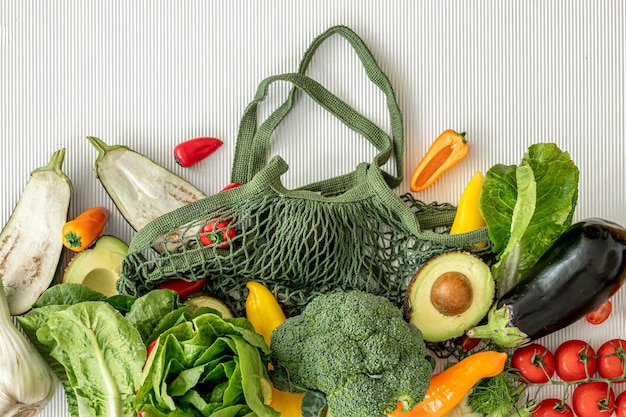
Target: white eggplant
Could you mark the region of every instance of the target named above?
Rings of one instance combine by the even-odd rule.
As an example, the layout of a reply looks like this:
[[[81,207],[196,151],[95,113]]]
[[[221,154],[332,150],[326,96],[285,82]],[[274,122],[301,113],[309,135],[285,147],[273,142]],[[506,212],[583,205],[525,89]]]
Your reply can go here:
[[[62,170],[66,149],[60,149],[53,154],[48,164],[32,171],[31,175],[19,200],[7,223],[0,234],[0,274],[6,290],[6,295],[11,315],[24,314],[50,285],[56,273],[63,247],[61,232],[63,226],[67,220],[72,183]]]
[[[120,212],[133,229],[138,231],[151,221],[162,215],[206,196],[198,189],[182,178],[143,155],[130,149],[123,145],[108,145],[98,138],[94,137],[88,137],[89,142],[97,149],[98,155],[95,164],[96,175]]]
[[[55,392],[56,383],[47,364],[27,338],[14,325],[11,319],[3,285],[0,282],[0,371],[0,415],[4,417],[31,417],[36,415],[48,404]]]

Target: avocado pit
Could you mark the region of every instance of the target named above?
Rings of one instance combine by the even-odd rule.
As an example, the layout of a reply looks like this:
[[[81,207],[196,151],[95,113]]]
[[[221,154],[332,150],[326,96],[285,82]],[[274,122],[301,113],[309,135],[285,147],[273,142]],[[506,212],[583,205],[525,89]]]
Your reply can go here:
[[[425,342],[439,342],[458,337],[475,325],[486,315],[493,301],[495,290],[495,283],[489,267],[481,258],[468,251],[452,251],[434,257],[421,266],[408,285],[404,301],[404,313],[405,319],[416,326],[422,332]]]
[[[467,276],[462,273],[454,271],[450,271],[443,274],[436,279],[432,287],[430,297],[432,305],[442,314],[448,316],[452,316],[460,314],[464,312],[470,307],[473,297],[473,292],[472,285]]]

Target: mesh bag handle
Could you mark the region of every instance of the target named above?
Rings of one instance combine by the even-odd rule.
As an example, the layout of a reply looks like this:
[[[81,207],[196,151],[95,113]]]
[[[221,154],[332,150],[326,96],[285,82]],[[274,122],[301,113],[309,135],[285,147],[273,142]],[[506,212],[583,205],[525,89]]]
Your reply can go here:
[[[410,194],[398,197],[392,189],[402,181],[403,133],[402,117],[391,84],[359,37],[346,27],[337,25],[317,37],[305,53],[298,72],[271,76],[261,82],[252,101],[245,109],[240,126],[236,145],[232,179],[244,185],[193,202],[156,218],[136,233],[129,245],[129,251],[122,264],[122,273],[117,285],[121,294],[139,295],[152,289],[159,283],[176,277],[192,281],[208,278],[204,289],[229,303],[238,314],[243,313],[247,279],[259,280],[271,289],[289,313],[295,313],[317,294],[342,288],[358,288],[387,297],[400,306],[410,278],[421,264],[436,254],[488,241],[486,228],[465,234],[451,235],[437,232],[438,227],[451,225],[455,210],[451,205],[424,204],[414,200]],[[289,167],[280,156],[269,157],[270,140],[274,131],[293,106],[297,92],[302,92],[348,127],[366,138],[378,151],[371,162],[361,162],[352,172],[315,182],[296,189],[286,189],[280,179]],[[390,135],[317,82],[304,74],[314,54],[322,42],[334,33],[345,37],[356,51],[370,80],[385,93],[391,124]],[[258,124],[257,106],[267,97],[270,85],[283,81],[292,85],[288,98],[262,124]],[[208,222],[223,230],[232,229],[236,232],[227,246],[201,244],[202,231]],[[393,156],[397,173],[392,174],[382,168]]]
[[[383,176],[389,187],[394,188],[401,183],[403,172],[403,156],[404,136],[402,115],[391,82],[379,66],[369,49],[355,32],[344,26],[334,26],[315,38],[304,54],[297,72],[269,77],[261,82],[253,100],[244,111],[239,128],[231,178],[233,182],[247,183],[268,163],[271,136],[276,128],[293,107],[298,89],[303,91],[347,126],[367,139],[379,151],[372,162],[378,167],[382,167],[393,155],[396,169],[395,175],[381,169]],[[390,119],[391,137],[375,124],[313,80],[304,75],[316,51],[323,42],[336,33],[346,39],[357,54],[370,81],[385,94]],[[257,118],[258,105],[267,98],[269,85],[278,81],[287,81],[294,85],[284,103],[259,125]],[[300,187],[327,195],[339,194],[354,186],[358,175],[358,169],[348,173]]]

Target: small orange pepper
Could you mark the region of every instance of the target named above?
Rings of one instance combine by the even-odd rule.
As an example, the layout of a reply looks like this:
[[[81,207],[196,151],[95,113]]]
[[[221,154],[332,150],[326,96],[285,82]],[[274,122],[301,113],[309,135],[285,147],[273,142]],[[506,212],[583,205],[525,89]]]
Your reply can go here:
[[[246,316],[253,326],[256,332],[262,335],[269,347],[271,332],[286,319],[285,315],[277,300],[269,289],[259,282],[251,281],[245,284],[249,291],[245,304],[246,310]],[[302,401],[305,394],[296,394],[279,390],[272,385],[272,398],[269,405],[277,411],[281,413],[281,417],[302,417]]]
[[[505,352],[489,351],[481,351],[469,356],[439,373],[432,376],[427,392],[423,401],[407,412],[402,411],[402,403],[398,401],[398,407],[388,417],[442,417],[455,407],[482,378],[492,377],[497,375],[503,371],[508,356]]]
[[[429,187],[442,175],[467,156],[469,152],[469,148],[465,136],[465,132],[459,133],[453,130],[449,129],[441,133],[431,145],[428,150],[415,169],[410,180],[410,191],[415,192],[422,191]]]
[[[482,189],[482,185],[484,180],[484,176],[481,171],[476,171],[465,188],[459,200],[454,220],[450,230],[450,234],[460,234],[479,229],[487,225],[481,213],[479,207],[479,197]],[[481,248],[486,246],[486,242],[474,245]]]
[[[108,220],[110,212],[107,208],[100,206],[87,209],[72,220],[65,223],[62,229],[62,237],[64,246],[75,252],[80,252],[88,247],[101,235]]]

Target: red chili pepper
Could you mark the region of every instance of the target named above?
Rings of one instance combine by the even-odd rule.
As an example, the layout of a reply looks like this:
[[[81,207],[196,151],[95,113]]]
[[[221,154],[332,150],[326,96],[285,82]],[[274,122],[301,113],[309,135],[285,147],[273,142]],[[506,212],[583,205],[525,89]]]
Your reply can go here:
[[[221,190],[219,191],[221,192],[229,190],[233,188],[235,188],[242,185],[240,182],[234,182],[227,185]]]
[[[150,355],[154,348],[158,342],[158,340],[160,339],[156,338],[147,346],[146,351],[146,360],[145,360],[143,365],[142,366],[142,370],[144,369]],[[139,413],[138,416],[139,417]]]
[[[183,142],[175,146],[173,153],[176,161],[178,164],[184,167],[188,167],[193,165],[208,157],[210,155],[223,145],[223,142],[219,139],[211,137],[198,137]]]
[[[206,276],[205,278],[195,281],[188,281],[181,279],[174,279],[162,283],[157,286],[158,289],[167,289],[172,290],[178,293],[180,299],[182,299],[193,293],[202,289],[207,280]]]

